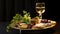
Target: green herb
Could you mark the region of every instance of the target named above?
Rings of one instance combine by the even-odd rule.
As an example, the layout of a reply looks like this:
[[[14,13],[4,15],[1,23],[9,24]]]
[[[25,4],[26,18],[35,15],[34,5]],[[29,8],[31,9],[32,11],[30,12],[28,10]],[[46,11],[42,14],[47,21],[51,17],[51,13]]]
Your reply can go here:
[[[13,16],[13,20],[12,18],[11,22],[7,27],[6,31],[8,32],[11,27],[10,28],[10,24],[15,23],[17,22],[17,24],[19,20],[20,21],[27,24],[31,23],[30,19],[31,19],[29,12],[28,14],[27,11],[23,11],[24,16],[23,14],[23,16],[19,14],[15,14],[17,15]]]

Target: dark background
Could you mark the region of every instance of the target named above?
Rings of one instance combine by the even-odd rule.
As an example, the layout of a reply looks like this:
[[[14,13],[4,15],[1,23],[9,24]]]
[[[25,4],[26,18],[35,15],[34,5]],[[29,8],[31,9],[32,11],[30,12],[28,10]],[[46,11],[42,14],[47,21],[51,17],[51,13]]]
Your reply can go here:
[[[45,1],[45,0],[38,0],[38,1],[37,0],[0,0],[0,20],[2,22],[10,21],[14,15],[15,16],[16,13],[22,14],[22,12],[23,10],[29,11],[31,13],[31,16],[32,18],[35,17],[37,13],[35,12],[35,4],[36,2],[45,2],[46,5],[46,10],[45,13],[43,14],[43,18],[46,18],[46,19],[52,19],[52,20],[60,20],[60,15],[59,15],[59,11],[58,11],[59,9],[57,8],[58,7],[57,5],[58,5],[58,3],[56,3],[57,1],[55,2],[55,1],[51,1],[49,0],[49,1],[48,0]],[[58,10],[57,9],[58,9]]]
[[[35,0],[0,0],[0,34],[18,34],[19,31],[14,29],[11,29],[9,33],[6,32],[6,27],[9,23],[13,17],[13,15],[14,17],[16,13],[18,13],[22,15],[24,14],[22,14],[23,12],[21,11],[26,10],[28,12],[30,12],[32,18],[36,16],[37,15],[38,15],[35,10],[35,3],[38,2],[45,2],[46,8],[46,10],[44,14],[43,13],[43,18],[46,19],[55,20],[56,21],[60,21],[60,14],[59,16],[60,13],[58,7],[59,9],[59,2],[58,4],[56,0],[56,2],[51,0],[37,0],[39,1]],[[57,29],[59,30],[59,26],[58,28],[59,25],[57,25]],[[56,22],[59,24],[60,22]]]

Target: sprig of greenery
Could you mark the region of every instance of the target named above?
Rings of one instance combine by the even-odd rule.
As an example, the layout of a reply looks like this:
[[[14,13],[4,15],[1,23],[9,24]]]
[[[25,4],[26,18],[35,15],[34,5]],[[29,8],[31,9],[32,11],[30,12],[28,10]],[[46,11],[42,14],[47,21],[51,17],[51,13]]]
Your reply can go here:
[[[23,11],[24,16],[23,17],[23,22],[28,24],[32,21],[29,20],[31,19],[30,14],[25,11]]]
[[[28,14],[27,11],[23,11],[23,14],[25,15],[21,16],[20,14],[16,14],[11,21],[11,22],[7,27],[6,31],[8,32],[11,27],[10,28],[10,24],[15,23],[19,21],[20,21],[27,24],[31,23],[30,19],[31,19],[29,12]]]

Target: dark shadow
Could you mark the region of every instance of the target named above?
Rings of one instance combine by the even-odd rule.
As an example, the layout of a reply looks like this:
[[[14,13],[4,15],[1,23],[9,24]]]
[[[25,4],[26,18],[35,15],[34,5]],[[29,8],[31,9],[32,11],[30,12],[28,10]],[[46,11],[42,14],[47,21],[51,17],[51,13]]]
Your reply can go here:
[[[22,30],[22,33],[20,34],[52,34],[56,31],[54,29],[50,28],[49,29],[37,30]]]
[[[10,31],[6,33],[9,34],[21,34],[18,32],[21,32],[17,29],[10,28],[12,29],[8,30]]]

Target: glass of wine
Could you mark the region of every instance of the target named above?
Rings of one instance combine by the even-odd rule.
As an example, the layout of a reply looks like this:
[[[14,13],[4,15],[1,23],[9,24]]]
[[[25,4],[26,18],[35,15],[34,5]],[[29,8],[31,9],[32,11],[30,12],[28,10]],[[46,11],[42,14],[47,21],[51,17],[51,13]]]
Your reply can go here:
[[[43,2],[37,2],[36,5],[36,11],[39,15],[39,18],[42,19],[42,15],[45,11],[45,3]]]

